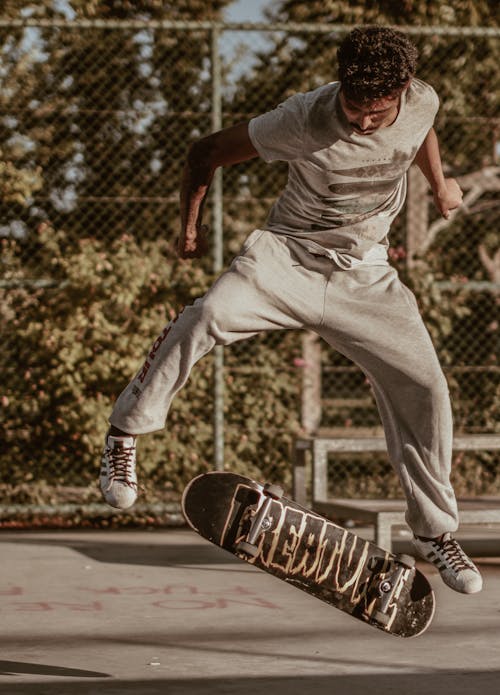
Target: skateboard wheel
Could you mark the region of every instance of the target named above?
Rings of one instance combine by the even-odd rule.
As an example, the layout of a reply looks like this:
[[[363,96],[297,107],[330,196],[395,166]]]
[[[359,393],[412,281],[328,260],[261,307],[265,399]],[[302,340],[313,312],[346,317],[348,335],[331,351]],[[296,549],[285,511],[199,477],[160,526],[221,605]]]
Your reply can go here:
[[[406,554],[398,554],[395,559],[398,563],[410,569],[411,569],[415,566],[416,562],[415,558],[413,556]]]
[[[256,557],[259,551],[258,546],[252,544],[245,541],[240,541],[235,547],[235,551],[242,554],[246,555],[250,557]]]
[[[284,492],[283,488],[278,485],[274,484],[266,483],[263,491],[265,495],[273,499],[279,499],[283,496]]]

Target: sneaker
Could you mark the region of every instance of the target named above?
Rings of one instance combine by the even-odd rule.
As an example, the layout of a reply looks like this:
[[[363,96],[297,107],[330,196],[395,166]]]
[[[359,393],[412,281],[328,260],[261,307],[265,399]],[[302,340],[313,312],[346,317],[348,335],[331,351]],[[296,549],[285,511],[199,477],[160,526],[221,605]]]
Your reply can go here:
[[[441,537],[434,539],[413,538],[413,545],[416,551],[425,559],[435,565],[438,569],[444,582],[451,588],[462,593],[470,594],[479,592],[482,588],[482,578],[479,571],[450,533],[445,533]]]
[[[136,447],[135,438],[130,436],[114,436],[107,434],[101,462],[100,485],[103,496],[107,503],[115,508],[126,509],[133,505],[137,497],[137,478],[135,470],[136,456]]]

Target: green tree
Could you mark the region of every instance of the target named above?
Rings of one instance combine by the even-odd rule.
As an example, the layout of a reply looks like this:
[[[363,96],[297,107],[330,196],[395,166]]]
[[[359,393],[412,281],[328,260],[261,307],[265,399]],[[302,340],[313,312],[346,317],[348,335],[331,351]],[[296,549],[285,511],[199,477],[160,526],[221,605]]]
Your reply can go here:
[[[177,233],[177,190],[182,159],[194,134],[210,129],[210,42],[207,30],[187,32],[154,27],[154,20],[208,20],[217,18],[229,0],[208,3],[184,1],[166,9],[164,3],[152,0],[92,2],[74,0],[61,6],[72,19],[137,21],[127,26],[101,28],[94,26],[7,28],[0,33],[2,48],[3,113],[10,115],[2,120],[2,142],[16,143],[5,156],[14,166],[43,171],[43,186],[28,210],[20,210],[3,198],[1,210],[2,218],[23,226],[26,237],[44,220],[65,228],[74,239],[91,234],[110,240],[126,232],[141,238],[173,238]],[[61,19],[52,2],[33,3],[20,1],[5,3],[3,17],[39,19]]]

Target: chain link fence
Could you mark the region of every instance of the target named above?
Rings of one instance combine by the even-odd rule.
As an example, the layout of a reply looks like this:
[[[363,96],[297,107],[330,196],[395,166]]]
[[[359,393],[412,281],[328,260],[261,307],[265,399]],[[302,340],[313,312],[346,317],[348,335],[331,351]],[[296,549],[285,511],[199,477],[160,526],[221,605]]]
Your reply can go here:
[[[297,91],[304,91],[336,79],[336,47],[350,27],[317,25],[228,25],[212,23],[64,21],[0,21],[0,152],[2,276],[0,292],[2,333],[2,486],[15,486],[18,501],[35,481],[50,488],[92,485],[97,473],[100,447],[112,401],[138,367],[149,345],[181,307],[205,291],[254,228],[263,224],[268,208],[286,183],[286,165],[253,161],[219,172],[205,216],[213,222],[214,256],[197,263],[178,262],[174,249],[178,230],[178,188],[187,147],[196,137],[262,113]],[[446,171],[459,179],[465,192],[465,207],[448,221],[438,219],[425,183],[416,171],[410,174],[408,203],[393,228],[391,260],[415,291],[450,384],[457,432],[494,432],[498,426],[499,378],[498,352],[499,256],[497,225],[500,181],[500,120],[498,116],[499,30],[450,30],[434,28],[407,28],[420,51],[419,76],[436,87],[442,103],[436,124]],[[285,332],[260,336],[205,357],[173,406],[166,432],[145,438],[140,451],[143,484],[177,493],[193,473],[216,465],[289,482],[293,439],[296,433],[326,428],[343,433],[379,431],[380,424],[368,382],[354,364],[323,346],[308,352],[305,335]],[[398,494],[386,459],[335,459],[338,493]],[[477,494],[499,491],[498,459],[490,452],[459,457],[454,473],[460,491]],[[311,371],[321,376],[315,403],[304,397]]]

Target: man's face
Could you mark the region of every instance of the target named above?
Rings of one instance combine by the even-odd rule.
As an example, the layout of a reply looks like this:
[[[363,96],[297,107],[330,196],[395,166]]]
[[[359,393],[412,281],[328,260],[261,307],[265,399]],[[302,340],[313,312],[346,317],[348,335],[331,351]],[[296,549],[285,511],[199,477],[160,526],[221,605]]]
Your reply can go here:
[[[346,97],[341,89],[339,96],[340,105],[343,113],[352,129],[358,134],[365,135],[369,135],[381,128],[387,127],[395,121],[398,114],[400,101],[400,95],[385,97],[362,103],[356,102]]]

